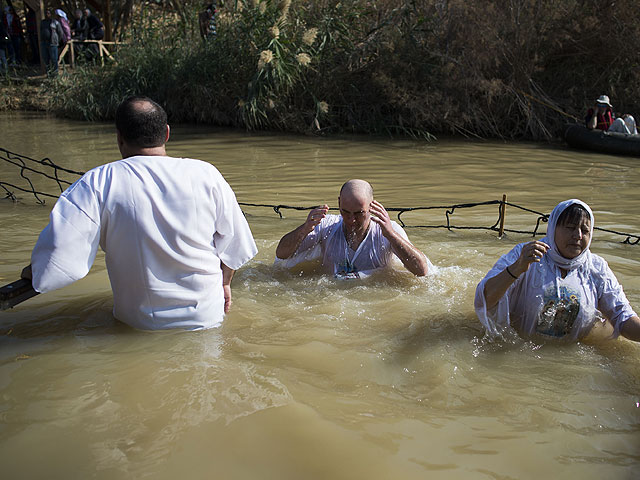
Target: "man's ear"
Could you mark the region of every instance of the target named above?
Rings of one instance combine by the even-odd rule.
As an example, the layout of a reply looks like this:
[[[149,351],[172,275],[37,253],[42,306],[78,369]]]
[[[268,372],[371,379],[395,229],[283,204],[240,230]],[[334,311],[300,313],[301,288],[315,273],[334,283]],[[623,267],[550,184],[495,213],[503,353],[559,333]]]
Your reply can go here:
[[[170,127],[167,123],[167,128],[165,142],[163,143],[167,143],[170,137]]]

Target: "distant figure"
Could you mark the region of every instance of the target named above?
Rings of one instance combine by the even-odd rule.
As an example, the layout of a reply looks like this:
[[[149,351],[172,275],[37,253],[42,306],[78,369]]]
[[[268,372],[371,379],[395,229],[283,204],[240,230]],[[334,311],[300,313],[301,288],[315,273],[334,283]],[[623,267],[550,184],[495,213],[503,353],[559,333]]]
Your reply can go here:
[[[10,43],[10,38],[4,24],[0,21],[0,74],[6,74],[8,70],[8,66],[6,54],[6,48]]]
[[[255,256],[257,250],[248,224],[228,183],[213,165],[199,160],[167,156],[165,147],[170,131],[165,112],[160,105],[145,97],[130,97],[122,102],[116,112],[117,143],[123,159],[93,168],[61,194],[50,215],[49,225],[42,231],[32,253],[31,264],[23,270],[22,278],[32,278],[33,289],[41,293],[64,287],[84,277],[92,266],[99,246],[106,252],[106,264],[113,293],[114,317],[138,329],[153,330],[177,328],[192,330],[219,326],[231,305],[231,281],[235,271]]]
[[[10,62],[13,64],[18,64],[22,63],[22,54],[23,32],[20,19],[13,6],[5,6],[2,21],[10,37],[11,42],[9,46],[9,50]]]
[[[211,3],[207,5],[204,11],[200,12],[199,17],[199,24],[201,37],[205,40],[213,38],[217,35],[216,17],[217,11],[215,3]]]
[[[84,12],[88,28],[88,38],[94,40],[102,40],[104,37],[104,26],[102,22],[93,14],[89,8],[86,8]]]
[[[327,215],[330,206],[326,205],[311,210],[304,224],[282,237],[276,249],[277,263],[286,267],[292,267],[303,261],[321,260],[324,270],[340,279],[364,278],[375,270],[387,266],[396,256],[410,272],[418,276],[426,275],[432,266],[427,257],[418,249],[412,245],[402,227],[390,219],[388,213],[380,203],[373,199],[373,190],[370,184],[363,180],[354,179],[347,182],[342,186],[338,199],[340,215]]]
[[[585,118],[586,127],[591,130],[596,129],[604,131],[607,131],[613,122],[613,117],[612,108],[608,95],[601,95],[596,101],[595,106],[589,109]]]
[[[104,37],[104,24],[93,14],[89,8],[84,9],[84,19],[86,23],[88,36],[87,39],[92,40],[102,40]],[[91,42],[87,47],[86,55],[89,60],[97,58],[100,54],[100,50],[98,44]]]
[[[614,329],[614,336],[620,335],[635,341],[640,341],[640,319],[631,306],[620,284],[604,259],[590,252],[590,247],[594,226],[594,216],[589,206],[576,198],[559,203],[553,210],[549,218],[546,236],[541,240],[518,244],[508,253],[502,256],[477,286],[474,303],[477,316],[490,336],[501,335],[506,328],[512,327],[524,338],[560,339],[574,342],[585,338],[596,323],[604,318],[609,320]]]
[[[36,64],[40,63],[40,57],[37,28],[38,30],[37,18],[36,14],[34,10],[27,6],[26,23],[26,27],[30,50],[31,52],[31,57],[30,59],[31,63]]]
[[[70,25],[65,12],[59,8],[54,11],[56,18],[60,23],[62,28],[63,34],[59,47],[62,49],[71,38],[71,32]]]
[[[83,11],[80,9],[76,9],[74,12],[74,19],[71,25],[72,39],[81,42],[87,39],[89,35],[88,25],[86,19],[83,15]]]
[[[607,131],[611,132],[624,133],[626,134],[637,135],[637,129],[635,120],[633,116],[629,114],[623,114],[623,115],[615,119]]]
[[[45,11],[45,17],[41,22],[40,28],[41,44],[41,49],[43,60],[49,72],[56,75],[58,71],[58,63],[59,45],[63,36],[62,26],[56,19],[52,18],[52,13],[50,8]]]
[[[595,106],[588,110],[585,120],[587,128],[591,130],[597,129],[610,132],[630,134],[638,134],[634,117],[629,114],[624,114],[616,118],[613,113],[612,106],[607,95],[601,95],[596,101]]]

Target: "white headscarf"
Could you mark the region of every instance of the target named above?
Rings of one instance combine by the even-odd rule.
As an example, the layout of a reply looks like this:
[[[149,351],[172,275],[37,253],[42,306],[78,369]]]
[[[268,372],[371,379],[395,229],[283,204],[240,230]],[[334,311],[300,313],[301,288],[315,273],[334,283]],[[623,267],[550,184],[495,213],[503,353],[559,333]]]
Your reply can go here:
[[[574,283],[574,288],[579,288],[581,300],[579,313],[575,321],[575,327],[567,338],[575,340],[584,335],[589,329],[596,315],[597,299],[594,295],[593,282],[590,276],[592,272],[594,255],[589,250],[590,242],[581,254],[570,260],[561,255],[555,242],[555,232],[559,217],[570,205],[579,204],[589,213],[591,233],[594,225],[592,212],[588,205],[578,199],[571,199],[560,203],[554,208],[549,218],[546,236],[541,240],[551,247],[539,262],[531,264],[527,271],[516,280],[490,312],[487,308],[484,290],[487,280],[497,275],[518,259],[525,243],[520,244],[501,257],[477,286],[474,304],[477,315],[490,336],[499,335],[507,325],[511,325],[511,313],[516,315],[518,329],[527,335],[534,334],[545,303],[544,291],[555,285],[556,298],[562,298],[560,284],[565,283],[558,269],[575,270],[579,281]]]
[[[585,264],[591,254],[589,249],[593,232],[594,224],[594,216],[589,206],[585,203],[577,199],[571,199],[559,203],[553,210],[548,221],[547,233],[542,241],[546,243],[551,247],[546,254],[555,265],[566,270],[573,270]],[[555,234],[558,218],[566,209],[574,204],[578,204],[588,212],[590,220],[590,235],[589,242],[584,250],[576,257],[572,259],[568,259],[562,256],[559,251],[555,242]]]
[[[66,13],[62,10],[60,9],[56,9],[55,12],[58,16],[64,18],[66,21],[67,19]]]

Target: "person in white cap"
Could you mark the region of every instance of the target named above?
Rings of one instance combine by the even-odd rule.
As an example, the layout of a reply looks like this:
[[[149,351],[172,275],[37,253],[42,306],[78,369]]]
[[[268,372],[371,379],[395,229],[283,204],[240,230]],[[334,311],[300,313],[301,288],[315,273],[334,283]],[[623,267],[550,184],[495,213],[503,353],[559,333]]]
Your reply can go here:
[[[586,125],[588,129],[596,129],[611,132],[630,134],[637,134],[636,122],[633,116],[629,114],[625,114],[615,119],[608,95],[601,95],[597,100],[594,108],[589,109],[586,119]]]
[[[612,106],[611,106],[609,98],[607,95],[601,95],[596,101],[594,107],[589,109],[585,118],[586,126],[589,130],[597,129],[607,131],[613,122]]]

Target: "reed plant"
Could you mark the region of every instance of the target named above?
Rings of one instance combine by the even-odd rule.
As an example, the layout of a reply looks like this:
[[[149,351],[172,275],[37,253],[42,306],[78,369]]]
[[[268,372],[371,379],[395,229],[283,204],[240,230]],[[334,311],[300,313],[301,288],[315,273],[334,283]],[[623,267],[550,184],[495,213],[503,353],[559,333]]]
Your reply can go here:
[[[632,0],[620,0],[614,3],[602,0],[520,0],[494,1],[442,0],[406,1],[398,0],[364,1],[229,0],[219,13],[217,38],[202,42],[196,31],[197,5],[186,2],[180,15],[148,11],[129,26],[125,45],[116,52],[116,62],[104,68],[84,67],[52,80],[47,86],[52,109],[60,114],[92,120],[111,118],[119,101],[128,94],[145,94],[164,104],[173,122],[204,122],[235,127],[321,133],[348,132],[409,135],[427,139],[443,134],[498,138],[549,139],[559,134],[565,122],[578,120],[599,94],[607,93],[621,110],[640,115],[640,86],[636,73],[640,60],[640,11]]]

